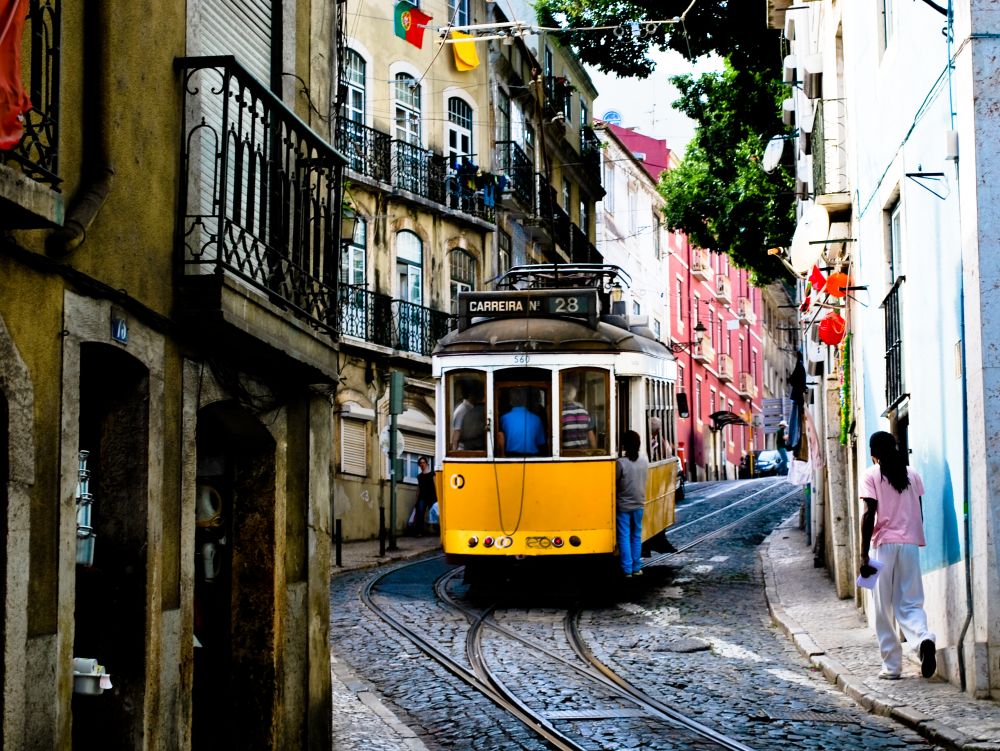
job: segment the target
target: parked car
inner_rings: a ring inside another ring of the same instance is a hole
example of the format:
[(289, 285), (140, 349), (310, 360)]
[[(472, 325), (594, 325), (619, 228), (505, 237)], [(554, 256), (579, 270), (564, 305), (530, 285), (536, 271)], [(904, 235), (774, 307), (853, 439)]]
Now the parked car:
[(780, 454), (777, 450), (761, 450), (757, 456), (754, 466), (755, 476), (762, 476), (785, 475), (788, 471), (787, 464), (783, 464)]

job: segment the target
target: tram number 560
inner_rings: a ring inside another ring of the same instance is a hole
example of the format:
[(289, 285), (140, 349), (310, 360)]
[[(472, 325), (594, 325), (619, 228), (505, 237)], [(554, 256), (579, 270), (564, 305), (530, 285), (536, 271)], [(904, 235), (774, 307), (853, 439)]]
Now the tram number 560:
[(530, 355), (524, 354), (515, 354), (513, 357), (513, 361), (515, 365), (528, 365), (530, 361)]

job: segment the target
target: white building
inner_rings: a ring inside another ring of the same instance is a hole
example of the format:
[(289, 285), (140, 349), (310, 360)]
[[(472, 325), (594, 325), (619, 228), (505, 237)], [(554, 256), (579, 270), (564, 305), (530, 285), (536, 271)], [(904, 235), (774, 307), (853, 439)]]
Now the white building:
[[(996, 555), (1000, 485), (1000, 414), (997, 385), (1000, 356), (1000, 320), (989, 305), (1000, 298), (1000, 264), (995, 260), (1000, 231), (996, 174), (1000, 164), (1000, 90), (995, 83), (995, 60), (1000, 47), (1000, 15), (987, 0), (851, 3), (828, 1), (794, 5), (790, 0), (767, 0), (768, 23), (782, 30), (789, 46), (784, 69), (794, 92), (785, 108), (800, 132), (795, 144), (801, 223), (789, 255), (800, 271), (809, 271), (814, 259), (820, 267), (837, 266), (851, 277), (844, 313), (850, 338), (849, 352), (817, 343), (814, 324), (806, 333), (807, 360), (820, 385), (810, 399), (825, 452), (823, 468), (815, 473), (814, 529), (843, 596), (856, 595), (852, 581), (858, 555), (858, 477), (870, 463), (867, 440), (875, 430), (893, 431), (924, 478), (923, 509), (927, 546), (920, 552), (928, 616), (937, 638), (939, 673), (980, 697), (1000, 687), (1000, 572)], [(848, 413), (841, 423), (841, 394), (849, 393)], [(816, 308), (800, 319), (812, 324)], [(832, 439), (843, 431), (847, 445)]]

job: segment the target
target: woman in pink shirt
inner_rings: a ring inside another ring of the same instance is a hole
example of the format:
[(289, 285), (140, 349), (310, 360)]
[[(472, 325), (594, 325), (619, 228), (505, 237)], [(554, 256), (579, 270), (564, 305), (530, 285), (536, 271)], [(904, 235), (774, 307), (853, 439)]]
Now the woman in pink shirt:
[(922, 496), (924, 489), (920, 475), (906, 464), (906, 458), (898, 449), (895, 436), (880, 430), (871, 436), (869, 444), (874, 466), (866, 471), (861, 481), (860, 496), (866, 507), (862, 519), (861, 574), (867, 576), (873, 573), (871, 558), (882, 565), (874, 590), (875, 624), (883, 665), (879, 677), (890, 680), (899, 679), (902, 668), (902, 647), (895, 628), (897, 623), (909, 644), (917, 645), (922, 675), (929, 679), (936, 670), (935, 635), (928, 630), (919, 559), (919, 548), (925, 545), (922, 516)]

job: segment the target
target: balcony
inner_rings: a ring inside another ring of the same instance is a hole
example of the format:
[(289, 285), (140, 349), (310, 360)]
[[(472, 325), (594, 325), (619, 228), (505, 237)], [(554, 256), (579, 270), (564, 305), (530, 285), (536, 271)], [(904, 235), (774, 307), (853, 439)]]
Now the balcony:
[(751, 298), (747, 297), (740, 297), (737, 301), (737, 317), (741, 325), (753, 326), (756, 322), (756, 315), (753, 309), (753, 302)]
[(740, 372), (738, 381), (737, 390), (741, 397), (745, 399), (752, 399), (756, 397), (757, 393), (756, 385), (752, 374), (748, 372)]
[(498, 141), (496, 145), (496, 157), (499, 168), (507, 178), (510, 195), (528, 212), (533, 212), (535, 204), (535, 183), (532, 163), (517, 143), (513, 141)]
[(347, 167), (354, 172), (377, 181), (387, 183), (392, 180), (391, 147), (391, 137), (387, 134), (367, 126), (362, 123), (339, 118), (337, 128), (337, 147), (348, 159)]
[(495, 223), (495, 204), (497, 192), (497, 185), (495, 181), (486, 182), (487, 176), (480, 176), (478, 167), (466, 160), (455, 169), (449, 170), (445, 178), (446, 206), (490, 223)]
[(394, 140), (393, 145), (393, 184), (397, 187), (440, 204), (445, 204), (445, 187), (446, 161), (444, 157), (434, 152), (400, 140)]
[(715, 299), (722, 303), (729, 304), (732, 300), (732, 288), (731, 281), (727, 275), (723, 274), (717, 274), (715, 278)]
[(58, 174), (58, 132), (61, 59), (61, 0), (30, 0), (23, 36), (25, 88), (33, 107), (24, 114), (23, 132), (17, 145), (0, 153), (0, 226), (14, 228), (39, 228), (61, 225), (63, 220), (63, 200), (58, 188), (62, 181)]
[(716, 354), (711, 342), (706, 339), (704, 339), (694, 344), (690, 349), (691, 355), (694, 360), (705, 364), (709, 364), (713, 362)]
[(700, 248), (692, 248), (691, 255), (691, 270), (694, 277), (705, 282), (712, 282), (714, 274), (708, 250)]
[(585, 125), (580, 132), (580, 150), (584, 171), (590, 181), (590, 185), (595, 187), (599, 185), (601, 180), (601, 143), (591, 127)]
[(734, 381), (734, 366), (732, 357), (724, 353), (719, 353), (717, 365), (719, 382), (726, 383)]
[(436, 342), (452, 329), (452, 317), (448, 314), (372, 291), (358, 285), (341, 285), (338, 290), (342, 335), (381, 346), (430, 357)]

